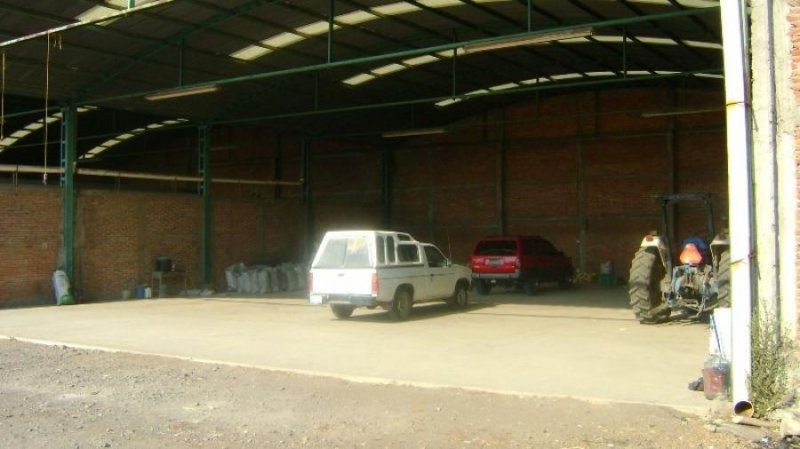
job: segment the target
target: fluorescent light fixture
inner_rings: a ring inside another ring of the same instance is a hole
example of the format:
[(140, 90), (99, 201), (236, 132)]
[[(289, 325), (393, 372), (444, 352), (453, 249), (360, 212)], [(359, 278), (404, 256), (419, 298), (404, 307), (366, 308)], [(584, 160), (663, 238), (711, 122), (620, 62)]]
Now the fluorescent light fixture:
[(724, 79), (724, 75), (719, 74), (703, 73), (695, 73), (694, 76), (696, 77), (703, 78), (720, 79)]
[(421, 128), (417, 129), (413, 129), (403, 130), (384, 132), (381, 137), (388, 138), (409, 137), (414, 136), (427, 135), (442, 134), (446, 133), (446, 128)]
[(716, 108), (697, 109), (687, 110), (665, 111), (643, 112), (641, 115), (642, 117), (647, 118), (669, 116), (676, 116), (687, 115), (700, 114), (721, 112), (726, 109), (723, 107), (718, 107)]
[(593, 29), (590, 27), (532, 35), (527, 35), (510, 38), (499, 39), (490, 41), (467, 45), (463, 47), (465, 53), (468, 54), (531, 45), (542, 44), (567, 39), (572, 39), (582, 37), (590, 37), (593, 33)]
[(147, 95), (145, 98), (150, 101), (156, 101), (187, 96), (209, 93), (215, 92), (219, 90), (219, 87), (215, 85), (209, 85), (205, 86), (202, 86), (186, 88), (180, 88)]

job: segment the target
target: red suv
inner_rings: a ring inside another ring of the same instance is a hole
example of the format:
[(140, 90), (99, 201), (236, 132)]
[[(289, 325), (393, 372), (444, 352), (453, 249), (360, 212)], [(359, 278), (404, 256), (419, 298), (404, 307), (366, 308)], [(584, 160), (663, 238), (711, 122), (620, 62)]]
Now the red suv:
[(478, 241), (475, 245), (471, 258), (472, 278), (478, 292), (482, 294), (488, 294), (494, 285), (521, 286), (527, 294), (535, 294), (541, 282), (557, 282), (560, 288), (566, 288), (572, 285), (573, 269), (571, 259), (558, 250), (548, 241), (538, 236), (488, 236)]

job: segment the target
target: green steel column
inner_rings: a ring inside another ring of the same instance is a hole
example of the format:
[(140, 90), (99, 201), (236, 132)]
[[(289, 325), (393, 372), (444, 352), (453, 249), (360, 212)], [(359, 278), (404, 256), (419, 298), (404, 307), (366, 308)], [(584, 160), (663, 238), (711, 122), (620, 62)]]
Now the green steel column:
[(382, 194), (383, 220), (383, 226), (387, 229), (391, 228), (392, 189), (391, 177), (392, 171), (392, 149), (384, 148), (381, 154), (381, 190)]
[(213, 226), (213, 216), (211, 192), (210, 186), (211, 180), (209, 165), (209, 150), (210, 144), (209, 129), (209, 125), (203, 125), (198, 128), (198, 168), (199, 174), (202, 178), (200, 189), (202, 197), (202, 230), (200, 280), (202, 287), (206, 288), (213, 285), (212, 266)]
[(77, 138), (77, 107), (73, 104), (67, 106), (62, 109), (63, 118), (62, 123), (61, 149), (62, 155), (61, 161), (63, 170), (62, 178), (63, 196), (63, 233), (62, 248), (64, 259), (64, 264), (63, 268), (68, 277), (72, 282), (74, 271), (74, 240), (75, 234), (74, 230), (75, 218), (75, 189), (74, 180)]
[(313, 253), (316, 249), (314, 239), (314, 227), (313, 194), (311, 190), (311, 150), (309, 141), (305, 138), (301, 140), (302, 162), (302, 195), (305, 206), (305, 226), (306, 256), (309, 260), (313, 257)]

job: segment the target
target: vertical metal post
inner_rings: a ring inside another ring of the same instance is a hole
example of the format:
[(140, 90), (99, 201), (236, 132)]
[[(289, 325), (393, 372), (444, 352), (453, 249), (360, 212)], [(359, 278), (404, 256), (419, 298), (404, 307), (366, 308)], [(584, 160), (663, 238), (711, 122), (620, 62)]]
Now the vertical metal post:
[(381, 181), (382, 185), (381, 190), (382, 195), (383, 223), (384, 228), (389, 229), (391, 226), (391, 201), (392, 197), (391, 186), (391, 175), (392, 165), (391, 163), (392, 153), (390, 149), (384, 148), (381, 154), (381, 162), (382, 166), (381, 173)]
[(451, 65), (451, 94), (452, 98), (455, 98), (457, 94), (457, 50), (453, 48), (452, 52)]
[(533, 30), (532, 22), (532, 18), (533, 0), (528, 0), (527, 3), (527, 29), (529, 32)]
[(200, 277), (201, 285), (205, 288), (212, 285), (212, 258), (213, 236), (213, 219), (212, 200), (210, 188), (211, 178), (209, 163), (209, 150), (210, 146), (209, 125), (202, 125), (198, 127), (198, 173), (202, 180), (199, 189), (202, 196), (202, 220), (200, 258), (201, 258)]
[(181, 39), (179, 44), (179, 48), (178, 75), (178, 86), (183, 86), (184, 72), (184, 60), (185, 54), (184, 56), (185, 46), (185, 40)]
[(506, 221), (505, 194), (506, 196), (506, 149), (507, 145), (506, 134), (506, 121), (505, 110), (502, 111), (503, 116), (500, 125), (500, 141), (498, 147), (496, 158), (496, 194), (497, 230), (500, 235), (505, 235), (507, 226)]
[(333, 33), (334, 31), (335, 5), (335, 0), (330, 0), (329, 3), (328, 33), (327, 40), (327, 61), (328, 63), (332, 62)]
[(312, 174), (311, 165), (311, 146), (308, 140), (304, 138), (301, 140), (302, 174), (303, 181), (302, 190), (303, 201), (305, 206), (305, 254), (307, 259), (313, 258), (314, 244), (314, 228), (313, 193), (311, 190), (311, 178)]
[(587, 270), (587, 257), (588, 221), (586, 216), (585, 181), (584, 150), (582, 135), (576, 139), (576, 163), (577, 214), (578, 236), (578, 268), (584, 272)]
[(74, 272), (74, 251), (75, 233), (74, 229), (75, 219), (75, 189), (74, 180), (77, 139), (77, 107), (73, 104), (62, 108), (61, 165), (62, 170), (61, 183), (63, 190), (63, 233), (62, 248), (64, 259), (64, 264), (63, 268), (68, 278), (72, 281)]
[(623, 76), (627, 78), (627, 44), (628, 40), (627, 35), (627, 30), (625, 27), (623, 30), (623, 40), (622, 55), (623, 61), (622, 59), (623, 71)]

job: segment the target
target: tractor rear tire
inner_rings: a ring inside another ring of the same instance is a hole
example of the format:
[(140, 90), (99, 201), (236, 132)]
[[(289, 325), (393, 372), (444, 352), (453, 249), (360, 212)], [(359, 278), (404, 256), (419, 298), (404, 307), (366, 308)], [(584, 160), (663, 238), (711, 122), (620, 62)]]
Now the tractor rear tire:
[(652, 248), (640, 248), (635, 255), (631, 266), (629, 280), (629, 293), (630, 303), (636, 317), (641, 323), (658, 323), (666, 321), (669, 317), (671, 312), (669, 308), (662, 308), (663, 298), (660, 283), (665, 274), (665, 269), (656, 250)]
[(717, 296), (717, 307), (730, 307), (731, 304), (730, 299), (730, 254), (729, 250), (726, 250), (721, 253), (716, 275), (717, 279), (717, 287), (718, 291)]

